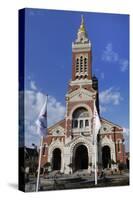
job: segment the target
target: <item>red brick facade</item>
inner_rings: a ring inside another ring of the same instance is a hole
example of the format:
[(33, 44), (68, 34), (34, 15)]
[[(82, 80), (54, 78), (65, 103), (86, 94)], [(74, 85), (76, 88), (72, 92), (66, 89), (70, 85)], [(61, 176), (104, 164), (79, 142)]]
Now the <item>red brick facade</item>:
[[(76, 56), (81, 55), (79, 54), (83, 54), (82, 50), (81, 52), (75, 53), (77, 52), (72, 52), (72, 80), (73, 82), (76, 78), (76, 72), (75, 68), (76, 64)], [(83, 53), (86, 55), (87, 53), (88, 57), (88, 70), (89, 72), (87, 77), (89, 81), (90, 80), (92, 79), (92, 68), (91, 70), (92, 66), (91, 67), (92, 59), (92, 55), (91, 50), (88, 51)]]

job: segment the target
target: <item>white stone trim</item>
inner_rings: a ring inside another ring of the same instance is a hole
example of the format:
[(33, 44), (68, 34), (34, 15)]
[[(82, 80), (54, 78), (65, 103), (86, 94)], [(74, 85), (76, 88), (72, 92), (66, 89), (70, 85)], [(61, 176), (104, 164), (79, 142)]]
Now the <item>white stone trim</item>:
[(63, 172), (64, 170), (64, 145), (63, 141), (59, 141), (59, 139), (53, 141), (52, 142), (48, 149), (48, 162), (52, 163), (52, 161), (53, 151), (57, 148), (59, 148), (61, 152), (61, 170), (59, 171)]
[(92, 144), (90, 140), (88, 138), (86, 139), (85, 137), (81, 136), (74, 140), (69, 147), (70, 149), (70, 163), (73, 163), (73, 156), (75, 156), (75, 152), (78, 146), (82, 145), (86, 146), (88, 154), (88, 170), (90, 170), (89, 162), (90, 163), (94, 162), (93, 161), (92, 158), (94, 153), (94, 149)]
[(116, 159), (115, 148), (115, 144), (110, 137), (110, 140), (106, 135), (101, 141), (101, 151), (102, 153), (102, 148), (105, 146), (109, 146), (111, 155), (111, 159), (113, 159), (116, 163)]
[[(85, 79), (82, 79), (78, 80), (70, 81), (69, 84), (70, 86), (77, 85), (86, 85), (87, 84), (92, 85), (92, 80)], [(95, 92), (95, 91), (94, 90), (94, 92)]]
[(70, 147), (70, 154), (73, 155), (73, 153), (74, 149), (81, 145), (85, 145), (86, 146), (88, 151), (88, 156), (90, 151), (91, 151), (90, 148), (92, 148), (92, 144), (86, 139), (83, 138), (85, 137), (80, 137), (72, 143)]
[(75, 43), (72, 43), (72, 52), (82, 52), (80, 51), (84, 52), (91, 51), (91, 43), (87, 42), (89, 43), (84, 44), (86, 43), (81, 44), (83, 43), (78, 44), (80, 43), (77, 44)]
[(67, 97), (71, 97), (70, 98), (78, 94), (82, 94), (80, 93), (85, 94), (87, 94), (85, 95), (91, 96), (96, 94), (96, 92), (92, 92), (85, 89), (81, 87), (79, 88), (78, 89), (74, 91), (69, 94), (67, 94)]

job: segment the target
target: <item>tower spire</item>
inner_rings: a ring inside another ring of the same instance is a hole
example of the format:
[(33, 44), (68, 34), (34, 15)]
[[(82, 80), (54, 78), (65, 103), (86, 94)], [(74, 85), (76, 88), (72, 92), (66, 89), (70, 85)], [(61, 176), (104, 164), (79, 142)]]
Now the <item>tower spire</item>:
[(85, 27), (84, 21), (84, 17), (85, 16), (81, 15), (81, 24), (79, 30), (79, 31), (84, 32), (86, 32)]
[(78, 31), (77, 32), (77, 36), (76, 40), (72, 43), (73, 63), (72, 74), (72, 78), (73, 82), (75, 79), (76, 81), (82, 79), (82, 80), (86, 79), (87, 80), (92, 81), (91, 68), (92, 59), (91, 54), (91, 42), (88, 38), (87, 33), (85, 26), (84, 17), (85, 16), (81, 15), (81, 19)]
[(81, 15), (81, 23), (77, 33), (77, 38), (75, 42), (76, 43), (85, 43), (89, 42), (88, 37), (85, 26), (84, 17), (85, 16)]

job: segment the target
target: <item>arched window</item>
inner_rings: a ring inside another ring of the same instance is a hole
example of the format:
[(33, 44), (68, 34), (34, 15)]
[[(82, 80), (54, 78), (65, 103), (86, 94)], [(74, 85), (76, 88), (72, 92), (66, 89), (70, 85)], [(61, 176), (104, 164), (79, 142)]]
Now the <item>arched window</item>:
[(73, 124), (72, 127), (74, 128), (78, 128), (78, 120), (74, 119), (76, 120), (73, 120)]
[(88, 63), (87, 62), (87, 58), (85, 56), (84, 61), (84, 72), (87, 72), (87, 67)]
[(80, 72), (83, 72), (83, 56), (81, 56), (80, 59)]
[(89, 120), (87, 120), (89, 119), (85, 120), (85, 127), (88, 127), (89, 125)]
[(85, 75), (84, 77), (86, 80), (87, 76), (87, 75)]
[(76, 73), (80, 72), (79, 71), (79, 58), (77, 58), (76, 61)]
[(72, 118), (73, 122), (72, 120), (72, 128), (84, 129), (89, 128), (90, 124), (89, 125), (90, 118), (88, 110), (86, 108), (80, 107), (81, 108), (77, 108), (73, 113)]
[(83, 107), (79, 107), (81, 108), (77, 108), (73, 113), (72, 117), (75, 118), (80, 118), (89, 117), (89, 113), (87, 109)]
[(88, 73), (88, 60), (87, 56), (85, 57), (81, 55), (80, 57), (76, 58), (76, 65), (75, 63), (76, 67), (76, 74), (77, 72), (76, 76), (77, 74), (80, 78), (84, 78), (80, 76), (83, 75), (84, 72), (86, 77), (85, 78), (87, 78), (86, 74)]
[(120, 140), (118, 140), (118, 152), (120, 152)]

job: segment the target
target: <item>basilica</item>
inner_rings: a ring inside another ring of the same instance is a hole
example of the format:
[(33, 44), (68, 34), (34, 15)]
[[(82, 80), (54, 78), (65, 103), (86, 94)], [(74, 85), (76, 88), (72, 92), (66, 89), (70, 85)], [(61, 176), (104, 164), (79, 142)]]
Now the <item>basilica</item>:
[(53, 171), (57, 170), (65, 174), (71, 174), (77, 171), (81, 170), (85, 170), (89, 173), (91, 168), (92, 172), (94, 168), (95, 157), (93, 137), (94, 131), (93, 132), (94, 109), (94, 100), (96, 105), (97, 110), (101, 123), (101, 127), (97, 136), (97, 167), (107, 168), (111, 169), (119, 163), (125, 162), (125, 153), (123, 131), (122, 127), (112, 122), (107, 119), (102, 118), (99, 107), (99, 100), (98, 79), (94, 76), (92, 76), (92, 45), (90, 40), (88, 37), (85, 25), (83, 16), (82, 15), (80, 27), (77, 32), (77, 36), (75, 40), (72, 44), (72, 76), (71, 80), (68, 85), (68, 90), (66, 94), (66, 110), (64, 118), (60, 121), (52, 126), (48, 128), (47, 136), (43, 138), (43, 151), (41, 159), (41, 165), (42, 169), (48, 162), (49, 164), (49, 171)]

